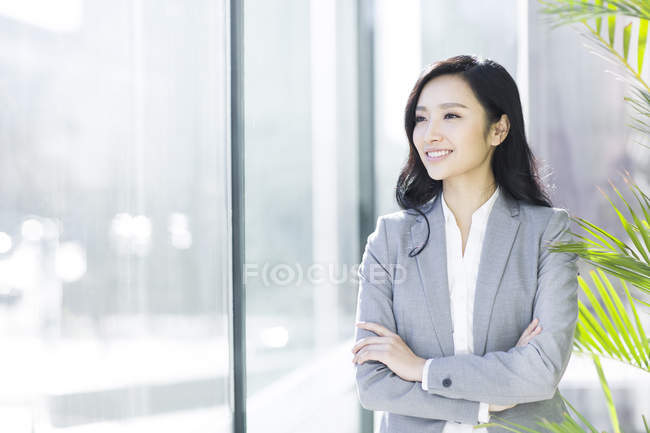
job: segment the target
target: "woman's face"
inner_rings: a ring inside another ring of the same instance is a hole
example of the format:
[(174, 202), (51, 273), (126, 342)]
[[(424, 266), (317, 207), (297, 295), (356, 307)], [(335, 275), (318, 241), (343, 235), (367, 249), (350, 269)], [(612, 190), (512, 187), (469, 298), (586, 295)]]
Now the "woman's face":
[[(486, 175), (491, 172), (490, 159), (495, 147), (501, 140), (491, 139), (493, 134), (486, 135), (486, 113), (469, 86), (464, 80), (454, 75), (446, 74), (431, 79), (423, 88), (418, 100), (415, 116), (415, 127), (413, 133), (413, 140), (422, 161), (431, 179), (441, 180), (462, 175), (473, 174)], [(449, 149), (450, 153), (430, 153)]]

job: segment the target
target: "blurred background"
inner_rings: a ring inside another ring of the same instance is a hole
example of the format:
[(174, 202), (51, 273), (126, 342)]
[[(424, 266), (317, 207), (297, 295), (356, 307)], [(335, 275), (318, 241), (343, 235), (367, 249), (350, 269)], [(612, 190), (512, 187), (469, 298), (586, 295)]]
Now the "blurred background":
[[(616, 225), (616, 216), (598, 190), (625, 168), (646, 191), (650, 186), (649, 154), (628, 127), (623, 83), (604, 71), (612, 66), (585, 48), (579, 32), (569, 26), (552, 30), (538, 12), (538, 2), (525, 0), (270, 0), (245, 0), (238, 9), (228, 0), (0, 0), (0, 148), (0, 432), (233, 432), (234, 372), (245, 372), (246, 418), (248, 432), (373, 432), (373, 414), (360, 407), (355, 392), (351, 352), (357, 292), (356, 268), (377, 216), (397, 210), (393, 189), (409, 148), (403, 129), (403, 110), (411, 88), (424, 65), (457, 54), (473, 54), (497, 60), (516, 78), (524, 105), (528, 140), (539, 161), (555, 205), (603, 226)], [(641, 370), (603, 359), (624, 431), (643, 432), (641, 413), (650, 414), (650, 380)], [(609, 425), (604, 399), (592, 362), (575, 354), (560, 385), (561, 392), (601, 431)], [(243, 70), (231, 68), (231, 26), (234, 12), (242, 23)], [(235, 103), (243, 108), (243, 130), (231, 129), (231, 73), (237, 73), (244, 93)], [(245, 292), (245, 341), (235, 341), (232, 302)], [(232, 203), (243, 205), (244, 244), (232, 245)], [(233, 247), (244, 250), (243, 292), (233, 289)], [(244, 168), (231, 166), (234, 136), (243, 137)], [(246, 365), (233, 365), (233, 345), (245, 347)], [(245, 186), (240, 196), (232, 196), (231, 178), (243, 175)]]

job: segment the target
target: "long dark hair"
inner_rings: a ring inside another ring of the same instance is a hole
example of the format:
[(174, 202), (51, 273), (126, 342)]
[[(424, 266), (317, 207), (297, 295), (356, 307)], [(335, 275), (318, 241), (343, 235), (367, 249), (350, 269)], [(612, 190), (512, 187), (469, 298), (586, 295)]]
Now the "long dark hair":
[(487, 128), (505, 113), (509, 117), (510, 128), (505, 140), (495, 148), (491, 161), (491, 166), (495, 180), (502, 193), (508, 194), (515, 199), (542, 206), (552, 207), (551, 201), (543, 187), (538, 173), (537, 162), (526, 140), (523, 116), (519, 94), (516, 83), (506, 69), (492, 60), (469, 55), (458, 55), (429, 65), (422, 71), (409, 96), (405, 111), (405, 128), (409, 143), (409, 157), (401, 171), (396, 186), (396, 200), (401, 210), (413, 209), (424, 217), (429, 231), (425, 243), (419, 248), (415, 248), (408, 254), (412, 257), (420, 253), (428, 242), (430, 230), (428, 218), (419, 208), (428, 202), (442, 190), (442, 180), (431, 179), (423, 164), (413, 141), (413, 132), (415, 125), (415, 109), (422, 90), (426, 83), (433, 78), (446, 74), (456, 74), (468, 84), (487, 114)]

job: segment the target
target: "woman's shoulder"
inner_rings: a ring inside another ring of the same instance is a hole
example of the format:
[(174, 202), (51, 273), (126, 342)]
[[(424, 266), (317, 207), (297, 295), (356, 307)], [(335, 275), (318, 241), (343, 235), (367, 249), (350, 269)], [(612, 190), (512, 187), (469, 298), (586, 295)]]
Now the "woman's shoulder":
[(377, 227), (383, 225), (387, 231), (393, 233), (410, 230), (411, 226), (416, 222), (420, 214), (410, 209), (408, 210), (399, 210), (379, 215), (377, 219)]
[(394, 244), (403, 241), (407, 242), (411, 235), (411, 228), (419, 221), (421, 217), (419, 213), (412, 209), (403, 209), (382, 214), (377, 217), (375, 231), (370, 235), (370, 239), (380, 240), (388, 244)]
[(537, 205), (522, 201), (520, 201), (520, 220), (525, 223), (537, 226), (543, 230), (551, 225), (557, 224), (562, 225), (567, 225), (571, 215), (567, 209), (561, 207)]
[(541, 205), (534, 204), (522, 200), (518, 200), (521, 211), (527, 215), (534, 217), (550, 218), (554, 214), (562, 213), (569, 214), (568, 210), (564, 208), (552, 206), (552, 207)]
[[(392, 229), (396, 229), (402, 227), (410, 228), (414, 223), (419, 221), (422, 217), (422, 214), (414, 209), (401, 209), (399, 210), (385, 213), (378, 216), (378, 221), (383, 221), (386, 225)], [(435, 199), (435, 195), (430, 201), (419, 207), (420, 211), (429, 217)]]

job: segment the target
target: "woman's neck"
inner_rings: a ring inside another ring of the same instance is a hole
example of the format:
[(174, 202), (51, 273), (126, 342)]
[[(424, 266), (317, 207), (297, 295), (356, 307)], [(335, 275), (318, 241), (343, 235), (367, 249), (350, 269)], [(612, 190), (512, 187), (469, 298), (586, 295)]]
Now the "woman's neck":
[(457, 219), (465, 220), (469, 220), (474, 212), (486, 202), (493, 195), (497, 188), (497, 183), (493, 180), (478, 188), (474, 185), (453, 185), (447, 184), (443, 180), (443, 197), (448, 208), (453, 212)]

